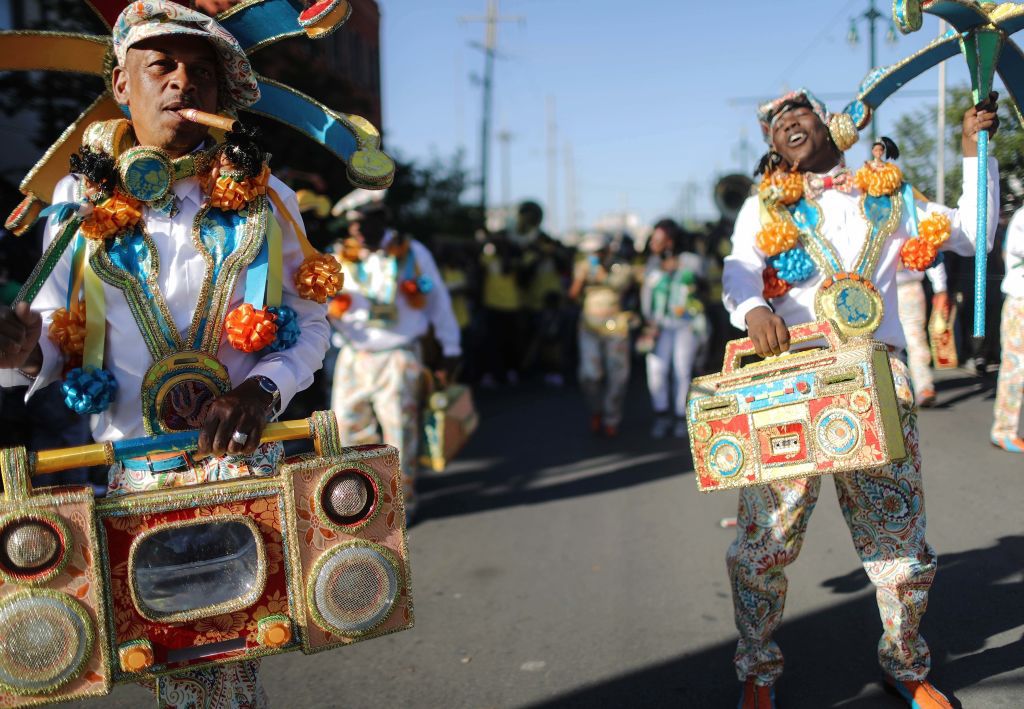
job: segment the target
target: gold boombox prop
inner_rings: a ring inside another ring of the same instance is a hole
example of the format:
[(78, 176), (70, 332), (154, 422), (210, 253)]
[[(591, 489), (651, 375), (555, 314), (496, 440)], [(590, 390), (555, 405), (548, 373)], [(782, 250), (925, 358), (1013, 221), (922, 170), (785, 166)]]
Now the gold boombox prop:
[(729, 342), (722, 373), (694, 379), (690, 390), (687, 413), (692, 456), (699, 490), (703, 492), (760, 484), (778, 480), (864, 469), (887, 464), (907, 456), (887, 345), (864, 338), (840, 339), (837, 329), (829, 320), (790, 328), (791, 344), (825, 340), (827, 348), (791, 352), (740, 368), (740, 359), (755, 353), (750, 338)]
[(286, 459), (277, 474), (96, 499), (88, 487), (31, 488), (30, 475), (81, 465), (112, 464), (115, 460), (195, 448), (198, 432), (31, 454), (19, 447), (0, 451), (4, 488), (0, 517), (0, 706), (28, 706), (108, 694), (113, 683), (155, 680), (159, 696), (162, 677), (177, 672), (297, 650), (309, 654), (412, 627), (413, 617), (404, 511), (397, 450), (388, 446), (341, 447), (333, 413), (315, 413), (310, 419), (268, 425), (264, 442), (313, 437), (316, 452)]
[(423, 453), (420, 457), (420, 463), (429, 467), (436, 473), (444, 472), (448, 465), (463, 448), (479, 425), (479, 418), (469, 385), (454, 384), (428, 395), (423, 413)]

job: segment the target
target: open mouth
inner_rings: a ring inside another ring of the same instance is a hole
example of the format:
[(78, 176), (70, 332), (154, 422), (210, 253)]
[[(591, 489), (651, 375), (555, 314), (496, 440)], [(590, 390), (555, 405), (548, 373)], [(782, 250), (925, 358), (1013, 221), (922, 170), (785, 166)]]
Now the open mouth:
[(807, 133), (803, 132), (795, 132), (789, 136), (787, 145), (790, 147), (794, 147), (798, 146), (802, 144), (806, 141), (807, 137)]

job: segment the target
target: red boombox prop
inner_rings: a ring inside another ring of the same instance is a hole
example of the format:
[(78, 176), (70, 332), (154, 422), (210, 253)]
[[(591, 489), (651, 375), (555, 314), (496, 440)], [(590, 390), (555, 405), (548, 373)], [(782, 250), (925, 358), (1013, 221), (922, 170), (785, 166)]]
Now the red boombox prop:
[(841, 339), (835, 326), (829, 320), (790, 327), (791, 344), (826, 340), (827, 348), (794, 351), (740, 368), (740, 359), (755, 352), (750, 338), (729, 342), (722, 373), (694, 378), (689, 395), (687, 415), (692, 455), (699, 490), (703, 492), (760, 484), (778, 480), (871, 468), (907, 457), (888, 349), (885, 344), (864, 338)]
[(336, 422), (332, 413), (316, 413), (308, 420), (269, 425), (263, 441), (313, 437), (317, 452), (284, 460), (278, 474), (111, 497), (95, 501), (90, 488), (31, 488), (32, 473), (193, 447), (198, 435), (190, 433), (29, 455), (21, 448), (0, 450), (4, 489), (0, 514), (0, 706), (27, 706), (107, 694), (113, 683), (155, 680), (182, 670), (235, 662), (299, 649), (308, 654), (412, 627), (413, 617), (404, 509), (396, 449), (386, 446), (340, 447)]

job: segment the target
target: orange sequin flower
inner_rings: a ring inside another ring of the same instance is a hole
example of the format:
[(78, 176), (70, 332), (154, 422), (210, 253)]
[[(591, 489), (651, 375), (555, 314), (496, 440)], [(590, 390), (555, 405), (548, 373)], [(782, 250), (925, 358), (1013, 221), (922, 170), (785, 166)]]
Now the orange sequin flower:
[(777, 270), (771, 267), (766, 267), (762, 273), (763, 279), (763, 297), (766, 299), (776, 298), (786, 294), (793, 286), (789, 283), (777, 277)]
[(799, 243), (799, 232), (795, 224), (787, 219), (774, 219), (756, 234), (756, 246), (769, 257), (774, 256), (793, 248)]
[(277, 333), (276, 316), (266, 309), (257, 310), (248, 302), (231, 311), (225, 319), (225, 329), (229, 342), (235, 349), (249, 353), (261, 350), (274, 342)]
[(951, 223), (949, 218), (941, 213), (933, 212), (920, 222), (919, 229), (919, 238), (938, 248), (949, 238), (951, 229)]
[(332, 297), (342, 288), (344, 281), (340, 263), (332, 256), (324, 254), (315, 254), (306, 258), (297, 270), (294, 277), (294, 283), (300, 297), (320, 303), (326, 303), (328, 298)]
[(228, 211), (239, 211), (259, 195), (266, 194), (267, 186), (270, 175), (270, 169), (268, 165), (264, 164), (260, 174), (253, 178), (247, 178), (239, 182), (226, 175), (219, 175), (212, 185), (209, 198), (212, 207)]
[(804, 195), (804, 179), (802, 174), (794, 171), (778, 170), (765, 176), (759, 186), (759, 193), (765, 201), (781, 203), (785, 205), (796, 204)]
[(344, 293), (340, 293), (330, 300), (328, 307), (328, 316), (332, 318), (340, 318), (350, 309), (352, 301), (351, 295)]
[(900, 253), (901, 259), (904, 266), (909, 269), (917, 271), (923, 271), (930, 267), (934, 261), (938, 252), (937, 247), (931, 243), (920, 238), (914, 238), (905, 242), (901, 248)]
[(879, 166), (868, 162), (855, 173), (855, 184), (859, 190), (875, 197), (894, 194), (900, 187), (903, 181), (903, 177), (899, 167), (892, 163), (885, 162)]
[(87, 239), (102, 240), (134, 227), (142, 217), (141, 202), (119, 190), (114, 190), (111, 196), (95, 205), (90, 215), (82, 221), (81, 232)]
[(84, 350), (86, 330), (85, 304), (82, 302), (72, 307), (70, 311), (65, 308), (59, 308), (53, 312), (48, 332), (49, 338), (59, 349), (72, 364), (71, 366), (80, 366)]

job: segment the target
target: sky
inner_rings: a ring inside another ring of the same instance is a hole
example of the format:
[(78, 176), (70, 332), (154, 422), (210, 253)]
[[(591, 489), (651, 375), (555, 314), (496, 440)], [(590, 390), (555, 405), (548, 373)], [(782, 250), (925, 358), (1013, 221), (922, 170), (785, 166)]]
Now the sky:
[[(500, 24), (494, 87), (494, 133), (509, 131), (510, 199), (534, 198), (547, 208), (547, 229), (558, 233), (571, 224), (584, 230), (606, 215), (630, 211), (649, 224), (663, 215), (717, 217), (710, 194), (718, 177), (731, 172), (749, 173), (765, 148), (755, 116), (757, 102), (805, 85), (837, 112), (851, 100), (869, 68), (868, 24), (858, 19), (859, 44), (852, 48), (847, 40), (852, 18), (867, 11), (869, 0), (695, 2), (691, 0), (501, 0), (501, 15), (523, 19)], [(473, 177), (479, 176), (482, 91), (472, 78), (483, 73), (483, 54), (477, 46), (484, 41), (484, 23), (459, 20), (486, 15), (486, 0), (380, 0), (385, 148), (407, 160), (448, 159), (462, 148)], [(938, 72), (935, 68), (910, 83), (883, 105), (875, 120), (881, 134), (887, 133), (900, 115), (937, 105)], [(877, 65), (889, 65), (920, 49), (938, 34), (938, 21), (927, 15), (921, 31), (887, 43), (890, 5), (878, 0), (877, 7), (886, 17), (877, 24)], [(557, 152), (554, 208), (549, 204), (548, 101), (554, 104)], [(489, 203), (500, 203), (502, 196), (502, 146), (492, 138)], [(947, 63), (947, 87), (968, 85), (965, 62), (959, 56)], [(567, 207), (566, 145), (571, 146), (577, 209)], [(867, 136), (847, 154), (852, 165), (866, 158)], [(465, 198), (476, 201), (479, 192), (472, 190)]]

